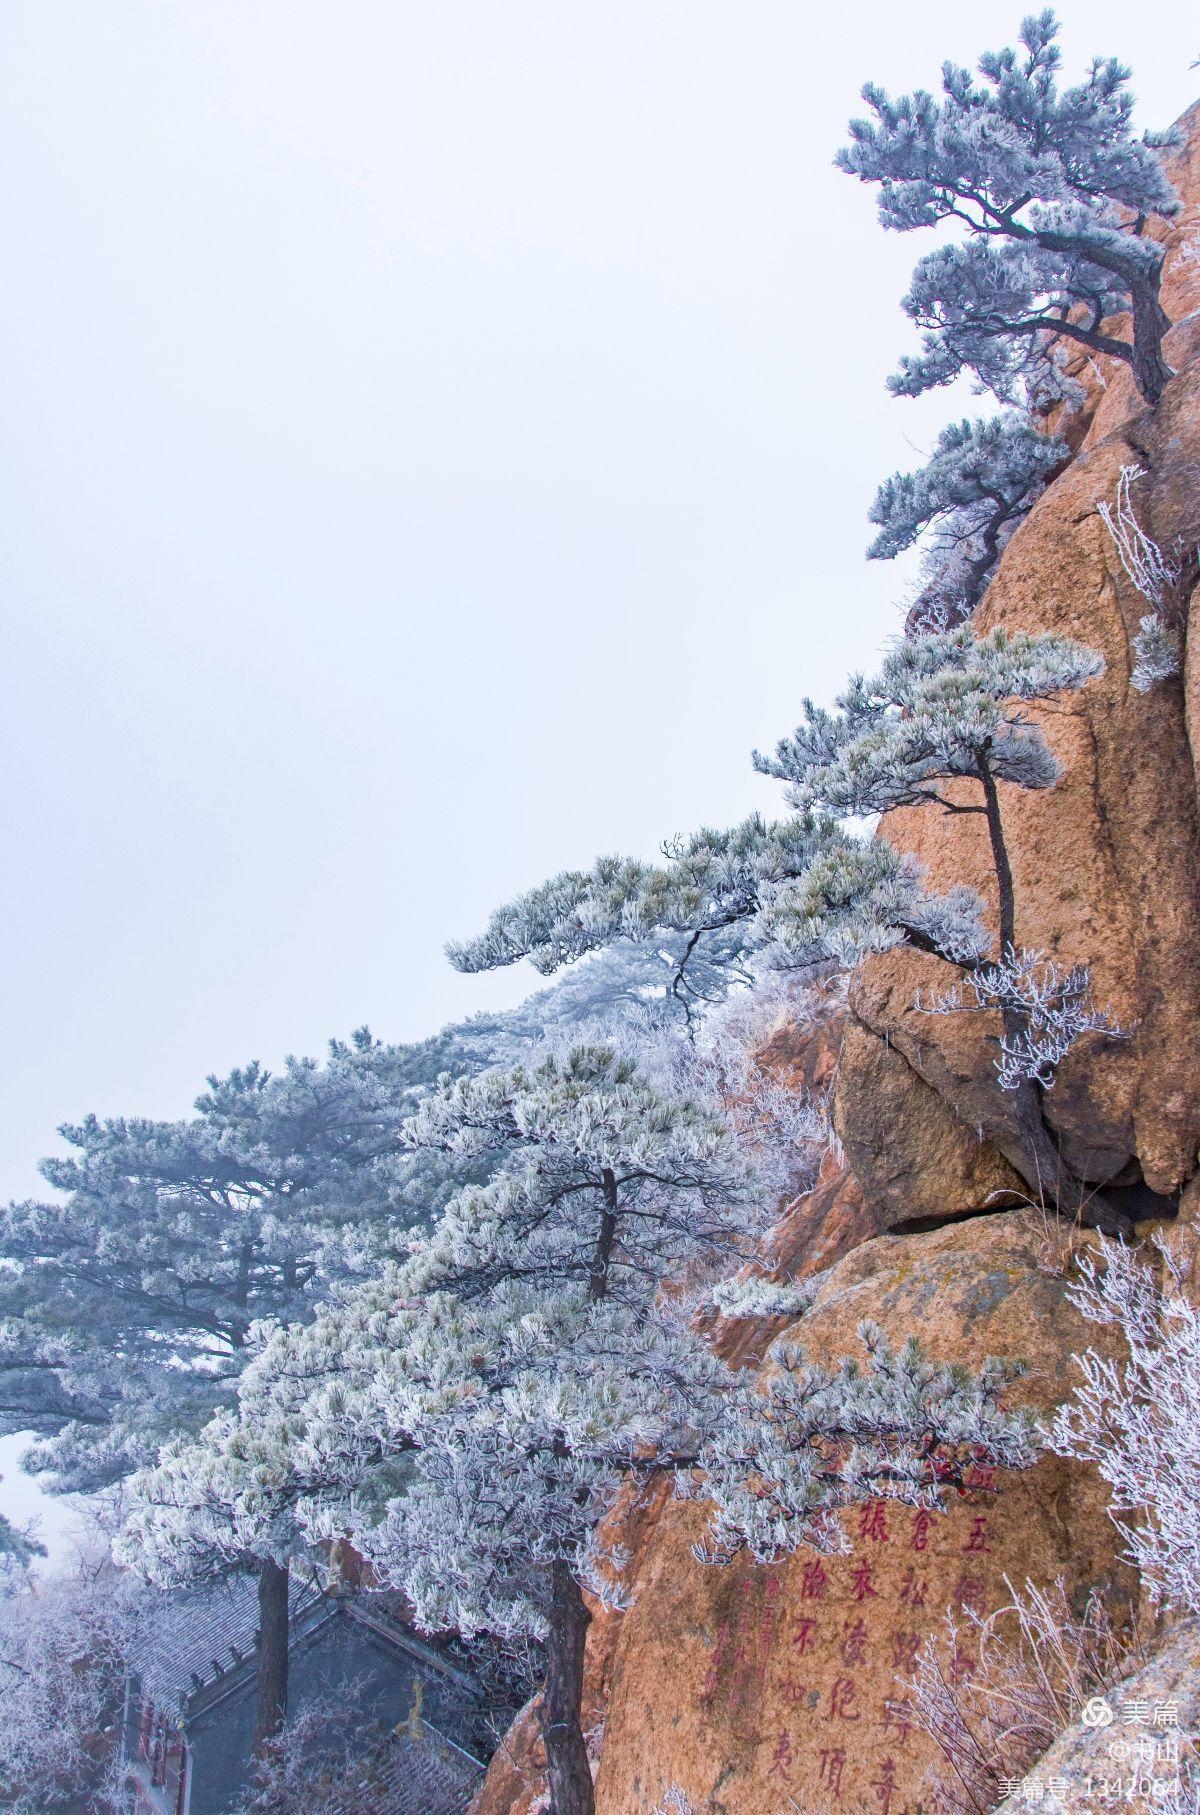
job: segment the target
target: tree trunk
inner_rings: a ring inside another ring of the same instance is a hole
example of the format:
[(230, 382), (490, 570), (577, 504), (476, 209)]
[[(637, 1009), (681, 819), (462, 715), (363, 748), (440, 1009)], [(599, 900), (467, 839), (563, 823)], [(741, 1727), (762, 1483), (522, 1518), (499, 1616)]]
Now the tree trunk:
[[(1133, 348), (1130, 353), (1101, 333), (1078, 333), (1078, 337), (1098, 350), (1128, 359), (1141, 394), (1152, 409), (1156, 407), (1173, 372), (1164, 357), (1162, 341), (1171, 324), (1160, 302), (1161, 262), (1150, 274), (1117, 251), (1088, 243), (1086, 236), (1035, 231), (1033, 237), (1046, 248), (1080, 256), (1113, 273), (1128, 290), (1131, 302)], [(1070, 335), (1071, 329), (1065, 326), (1061, 331)]]
[(605, 1167), (602, 1172), (602, 1185), (603, 1201), (600, 1224), (589, 1270), (588, 1297), (594, 1303), (607, 1295), (609, 1267), (616, 1236), (619, 1205), (616, 1178), (611, 1168)]
[(1159, 299), (1159, 275), (1156, 271), (1152, 279), (1131, 285), (1134, 349), (1132, 365), (1136, 382), (1143, 397), (1152, 408), (1156, 407), (1173, 372), (1166, 361), (1162, 344), (1165, 333), (1171, 325)]
[[(1039, 1092), (1034, 1082), (1026, 1080), (1013, 1093), (1016, 1140), (1003, 1128), (991, 1132), (995, 1144), (1026, 1181), (1037, 1201), (1057, 1209), (1062, 1215), (1112, 1236), (1128, 1236), (1132, 1223), (1096, 1189), (1090, 1188), (1069, 1170), (1047, 1125)], [(979, 757), (978, 775), (984, 792), (988, 828), (998, 888), (1000, 959), (1015, 951), (1015, 888), (1003, 829), (997, 784), (985, 754)], [(1026, 1017), (1020, 1010), (1006, 1004), (1001, 1011), (1005, 1040), (1011, 1045), (1025, 1031)]]
[(268, 1558), (261, 1561), (258, 1580), (259, 1626), (260, 1643), (257, 1682), (258, 1697), (254, 1747), (256, 1755), (278, 1733), (286, 1716), (288, 1691), (289, 1589), (289, 1570)]
[(567, 1562), (559, 1560), (551, 1564), (551, 1598), (550, 1627), (547, 1642), (547, 1666), (541, 1716), (542, 1733), (547, 1757), (551, 1815), (595, 1815), (594, 1792), (581, 1721), (585, 1640), (591, 1617)]
[(987, 824), (998, 888), (999, 910), (999, 956), (1002, 963), (1009, 951), (1015, 950), (1015, 888), (1003, 830), (997, 783), (985, 754), (978, 758), (978, 772), (984, 795)]

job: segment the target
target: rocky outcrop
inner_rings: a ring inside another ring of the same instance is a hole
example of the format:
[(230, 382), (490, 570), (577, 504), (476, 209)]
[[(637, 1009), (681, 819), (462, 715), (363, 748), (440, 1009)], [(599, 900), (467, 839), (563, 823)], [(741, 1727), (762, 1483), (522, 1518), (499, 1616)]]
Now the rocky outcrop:
[(1132, 1815), (1162, 1815), (1163, 1808), (1175, 1806), (1167, 1799), (1190, 1771), (1193, 1783), (1198, 1762), (1195, 1737), (1200, 1721), (1200, 1622), (1192, 1621), (1179, 1628), (1150, 1661), (1096, 1701), (1079, 1720), (1024, 1775), (1021, 1786), (1000, 1803), (995, 1815), (1024, 1815), (1036, 1800), (1047, 1815), (1097, 1815), (1116, 1806)]
[[(1183, 686), (1169, 681), (1145, 695), (1129, 688), (1133, 641), (1148, 606), (1131, 584), (1095, 507), (1114, 498), (1122, 466), (1147, 465), (1138, 505), (1163, 536), (1200, 534), (1200, 490), (1181, 483), (1180, 468), (1200, 470), (1200, 362), (1175, 379), (1153, 435), (1140, 419), (1073, 463), (1047, 492), (1013, 539), (979, 614), (980, 624), (1066, 634), (1101, 651), (1107, 673), (1078, 694), (1033, 711), (1065, 769), (1055, 789), (1034, 794), (1000, 784), (1016, 885), (1018, 941), (1063, 961), (1089, 964), (1097, 997), (1131, 1033), (1128, 1039), (1070, 1055), (1048, 1107), (1071, 1160), (1098, 1183), (1141, 1175), (1155, 1192), (1172, 1193), (1195, 1170), (1200, 1140), (1200, 1094), (1192, 1087), (1200, 1057), (1200, 878), (1195, 775)], [(974, 1017), (922, 1017), (919, 1030), (907, 1004), (940, 981), (920, 954), (906, 952), (867, 962), (851, 1005), (875, 1033), (885, 1032), (891, 1012), (906, 1023), (900, 1051), (968, 1125), (990, 1125), (978, 1102), (989, 1090), (985, 1027)], [(882, 833), (900, 850), (914, 852), (937, 887), (967, 880), (990, 896), (990, 863), (982, 823), (975, 818), (909, 808), (886, 817)]]
[(909, 1060), (887, 1022), (870, 1025), (856, 1017), (844, 1034), (835, 1095), (834, 1123), (850, 1167), (866, 1199), (889, 1229), (914, 1227), (1024, 1200), (1028, 1194), (1023, 1181), (994, 1145), (961, 1120), (946, 1095), (930, 1085)]
[[(986, 1475), (944, 1515), (933, 1517), (878, 1501), (846, 1518), (849, 1553), (831, 1558), (806, 1549), (765, 1569), (743, 1561), (719, 1570), (695, 1562), (690, 1546), (704, 1535), (703, 1507), (672, 1503), (665, 1508), (637, 1573), (637, 1599), (618, 1632), (597, 1782), (598, 1808), (606, 1815), (644, 1815), (676, 1784), (711, 1815), (774, 1815), (789, 1808), (879, 1812), (892, 1788), (891, 1815), (920, 1806), (938, 1780), (942, 1760), (923, 1734), (913, 1730), (904, 1691), (918, 1642), (941, 1624), (945, 1609), (989, 1609), (1005, 1597), (1004, 1576), (1022, 1582), (1032, 1563), (1050, 1580), (1062, 1574), (1069, 1593), (1099, 1586), (1112, 1601), (1134, 1593), (1134, 1579), (1119, 1565), (1102, 1487), (1091, 1472), (1051, 1456), (1030, 1471), (994, 1481)], [(1068, 1356), (1085, 1338), (1082, 1321), (1067, 1300), (1061, 1255), (1039, 1214), (1026, 1208), (917, 1235), (875, 1238), (851, 1252), (823, 1279), (813, 1309), (787, 1334), (821, 1361), (856, 1352), (858, 1323), (869, 1316), (896, 1333), (918, 1331), (938, 1358), (990, 1353), (1027, 1361), (1029, 1372), (1018, 1390), (1040, 1407), (1056, 1403), (1069, 1373)], [(973, 1667), (965, 1648), (954, 1667)]]

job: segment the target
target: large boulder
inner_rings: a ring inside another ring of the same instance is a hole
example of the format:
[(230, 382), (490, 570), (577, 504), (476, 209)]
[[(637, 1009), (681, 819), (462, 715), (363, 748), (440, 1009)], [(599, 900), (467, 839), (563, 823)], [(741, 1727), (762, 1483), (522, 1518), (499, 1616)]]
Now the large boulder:
[[(1143, 694), (1130, 687), (1135, 638), (1150, 607), (1131, 582), (1098, 508), (1114, 501), (1123, 469), (1142, 468), (1132, 493), (1145, 532), (1185, 556), (1182, 620), (1200, 531), (1200, 106), (1183, 119), (1187, 142), (1172, 164), (1185, 212), (1168, 227), (1164, 301), (1175, 322), (1166, 349), (1177, 370), (1156, 413), (1145, 411), (1125, 369), (1104, 361), (1076, 361), (1084, 398), (1052, 421), (1077, 453), (1012, 539), (979, 614), (979, 625), (1066, 634), (1101, 651), (1107, 671), (1078, 694), (1031, 710), (1065, 766), (1059, 786), (1039, 794), (1000, 786), (1017, 893), (1017, 940), (1060, 962), (1090, 966), (1095, 994), (1128, 1037), (1085, 1040), (1062, 1066), (1046, 1109), (1067, 1157), (1084, 1177), (1128, 1196), (1133, 1215), (1160, 1214), (1200, 1192), (1200, 631), (1186, 636), (1185, 673)], [(947, 1766), (907, 1712), (904, 1686), (916, 1643), (951, 1609), (991, 1610), (1009, 1598), (1005, 1581), (1063, 1582), (1073, 1597), (1099, 1588), (1114, 1605), (1137, 1597), (1096, 1472), (1049, 1455), (1029, 1471), (977, 1485), (931, 1522), (889, 1504), (867, 1504), (846, 1519), (849, 1553), (707, 1569), (692, 1554), (706, 1523), (702, 1507), (662, 1497), (616, 1508), (613, 1535), (631, 1538), (631, 1611), (597, 1616), (589, 1639), (586, 1720), (596, 1754), (599, 1815), (649, 1815), (675, 1785), (706, 1815), (915, 1815), (930, 1808)], [(949, 965), (907, 949), (871, 958), (853, 978), (846, 1002), (831, 984), (805, 1026), (780, 1027), (769, 1042), (773, 1063), (801, 1089), (831, 1092), (844, 1161), (830, 1153), (815, 1187), (786, 1210), (767, 1258), (780, 1276), (821, 1273), (815, 1305), (789, 1334), (821, 1361), (856, 1353), (859, 1320), (873, 1317), (894, 1343), (916, 1333), (938, 1357), (976, 1365), (988, 1353), (1027, 1361), (1021, 1392), (1047, 1412), (1069, 1392), (1072, 1353), (1101, 1343), (1068, 1300), (1072, 1248), (1089, 1238), (1055, 1221), (1011, 1167), (1014, 1130), (994, 1073), (996, 1027), (983, 1015), (921, 1013), (955, 978)], [(925, 808), (886, 815), (882, 835), (923, 862), (935, 887), (967, 882), (979, 889), (995, 924), (990, 852), (980, 819)], [(493, 1762), (478, 1815), (530, 1815), (546, 1806), (534, 1711), (529, 1709)], [(763, 1321), (716, 1328), (721, 1352), (744, 1366), (759, 1365), (784, 1326)], [(1035, 1201), (1016, 1209), (995, 1208), (1022, 1194)]]
[(847, 1160), (865, 1198), (888, 1229), (918, 1226), (1020, 1201), (1028, 1195), (1023, 1181), (994, 1145), (961, 1120), (943, 1093), (931, 1086), (905, 1056), (889, 1029), (882, 1034), (855, 1019), (845, 1030), (834, 1098), (834, 1123)]
[[(708, 1815), (777, 1815), (790, 1807), (900, 1814), (925, 1802), (943, 1767), (937, 1751), (911, 1721), (904, 1686), (916, 1646), (949, 1609), (994, 1609), (1008, 1596), (1004, 1579), (1064, 1580), (1069, 1594), (1100, 1587), (1111, 1600), (1135, 1595), (1135, 1580), (1120, 1564), (1103, 1488), (1092, 1471), (1048, 1456), (1031, 1470), (979, 1486), (935, 1518), (884, 1502), (868, 1503), (844, 1520), (851, 1552), (824, 1558), (807, 1549), (764, 1569), (743, 1560), (723, 1569), (703, 1566), (691, 1554), (707, 1522), (702, 1506), (675, 1502), (664, 1508), (635, 1576), (636, 1599), (617, 1635), (597, 1781), (599, 1815), (645, 1815), (676, 1784)], [(1069, 1303), (1061, 1242), (1035, 1210), (1024, 1208), (915, 1235), (875, 1237), (843, 1258), (822, 1280), (812, 1310), (787, 1334), (820, 1360), (858, 1352), (857, 1325), (875, 1318), (894, 1343), (917, 1333), (936, 1357), (978, 1360), (988, 1353), (1026, 1361), (1029, 1371), (1017, 1391), (1047, 1410), (1063, 1397), (1071, 1374), (1069, 1355), (1096, 1335)], [(973, 1667), (965, 1647), (956, 1667)]]

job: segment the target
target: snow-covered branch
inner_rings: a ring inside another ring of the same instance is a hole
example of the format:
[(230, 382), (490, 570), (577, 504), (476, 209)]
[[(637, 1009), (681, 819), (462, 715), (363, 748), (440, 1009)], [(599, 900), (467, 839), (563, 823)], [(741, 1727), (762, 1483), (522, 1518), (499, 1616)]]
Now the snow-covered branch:
[(999, 962), (983, 965), (969, 972), (953, 989), (916, 1006), (920, 1012), (938, 1015), (967, 1011), (1007, 1011), (1019, 1019), (1014, 1031), (1002, 1033), (996, 1067), (1001, 1088), (1012, 1091), (1028, 1080), (1045, 1090), (1052, 1089), (1057, 1067), (1080, 1038), (1091, 1032), (1113, 1039), (1128, 1037), (1128, 1030), (1120, 1027), (1105, 1010), (1098, 1008), (1092, 999), (1090, 970), (1085, 966), (1062, 967), (1039, 951), (1007, 949)]

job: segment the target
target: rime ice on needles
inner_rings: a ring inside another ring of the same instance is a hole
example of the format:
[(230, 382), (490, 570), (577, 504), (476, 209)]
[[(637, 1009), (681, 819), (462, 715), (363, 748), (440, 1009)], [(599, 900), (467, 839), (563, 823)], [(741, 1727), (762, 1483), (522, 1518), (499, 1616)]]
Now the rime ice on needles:
[(776, 1344), (763, 1391), (751, 1450), (744, 1446), (744, 1433), (725, 1425), (704, 1451), (705, 1490), (715, 1504), (712, 1545), (704, 1551), (705, 1560), (721, 1561), (745, 1547), (761, 1563), (805, 1541), (827, 1549), (848, 1547), (834, 1514), (838, 1508), (879, 1494), (919, 1506), (937, 1507), (944, 1488), (963, 1477), (976, 1457), (985, 1454), (998, 1466), (1026, 1467), (1037, 1457), (1035, 1426), (1031, 1415), (1002, 1409), (1003, 1394), (1022, 1369), (988, 1358), (978, 1372), (930, 1361), (914, 1338), (894, 1352), (876, 1325), (864, 1321), (858, 1330), (868, 1358), (865, 1368), (850, 1357), (832, 1369), (809, 1362), (801, 1347)]
[[(885, 920), (893, 902), (907, 923), (923, 916), (942, 919), (964, 937), (963, 922), (970, 913), (965, 891), (944, 902), (923, 893), (916, 868), (853, 839), (832, 821), (803, 810), (793, 819), (768, 825), (757, 814), (725, 833), (707, 829), (666, 846), (668, 865), (654, 866), (623, 858), (600, 858), (591, 871), (562, 873), (497, 910), (480, 938), (448, 947), (452, 963), (464, 970), (490, 969), (526, 958), (545, 973), (616, 940), (655, 941), (665, 932), (688, 940), (675, 971), (675, 988), (694, 998), (701, 993), (690, 980), (697, 959), (749, 982), (752, 956), (763, 949), (793, 968), (833, 958), (843, 963), (904, 936)], [(873, 906), (853, 920), (824, 911), (820, 897), (838, 897), (849, 888), (873, 890)]]
[(815, 853), (840, 837), (832, 825), (807, 816), (770, 825), (754, 815), (728, 831), (703, 830), (665, 845), (666, 864), (654, 865), (622, 857), (600, 857), (590, 871), (563, 872), (494, 912), (482, 937), (448, 946), (451, 963), (465, 972), (489, 969), (527, 958), (544, 974), (616, 940), (653, 941), (665, 933), (688, 936), (688, 944), (676, 969), (676, 987), (687, 988), (697, 963), (712, 954), (721, 968), (743, 968), (751, 944), (742, 936), (757, 911), (765, 888), (803, 871)]
[(962, 778), (980, 779), (984, 767), (995, 778), (1033, 789), (1053, 787), (1062, 772), (1039, 727), (1021, 710), (1021, 704), (1077, 689), (1105, 668), (1101, 655), (1066, 638), (993, 629), (981, 638), (963, 624), (950, 631), (907, 640), (894, 648), (873, 680), (854, 677), (833, 713), (805, 701), (805, 723), (777, 745), (773, 758), (755, 754), (756, 768), (789, 783), (789, 799), (803, 812), (822, 808), (845, 815), (874, 814), (901, 806), (931, 803), (962, 811), (942, 793), (943, 784)]
[(1151, 692), (1157, 684), (1178, 674), (1182, 666), (1182, 645), (1179, 633), (1166, 623), (1161, 615), (1156, 613), (1143, 616), (1132, 643), (1135, 659), (1130, 676), (1130, 687), (1141, 693)]
[(728, 1319), (753, 1319), (785, 1316), (796, 1318), (812, 1305), (813, 1287), (806, 1282), (776, 1283), (761, 1277), (743, 1279), (737, 1278), (720, 1281), (713, 1291), (713, 1303), (722, 1316)]
[(938, 951), (956, 961), (972, 961), (986, 952), (986, 937), (980, 921), (981, 903), (973, 889), (959, 885), (940, 897), (926, 892), (922, 867), (911, 856), (899, 856), (883, 840), (867, 843), (847, 839), (837, 851), (817, 859), (796, 881), (771, 888), (755, 924), (768, 961), (780, 967), (809, 965), (817, 955), (851, 966), (870, 952), (887, 950), (914, 937), (928, 940)]
[(868, 516), (881, 529), (867, 551), (870, 559), (891, 559), (914, 545), (925, 530), (934, 530), (926, 559), (927, 583), (923, 595), (928, 609), (935, 596), (958, 619), (969, 616), (981, 599), (1011, 533), (1033, 505), (1051, 473), (1069, 454), (1065, 443), (1038, 431), (1026, 412), (1010, 409), (993, 418), (952, 423), (940, 433), (927, 466), (915, 472), (893, 474), (879, 489)]
[(996, 1066), (1001, 1089), (1014, 1090), (1027, 1080), (1048, 1091), (1053, 1086), (1056, 1069), (1082, 1035), (1095, 1032), (1111, 1039), (1128, 1037), (1107, 1012), (1096, 1007), (1092, 999), (1090, 970), (1085, 966), (1062, 967), (1038, 951), (1008, 949), (999, 962), (975, 968), (955, 989), (917, 1008), (926, 1013), (947, 1014), (967, 1009), (980, 1011), (1013, 1010), (1020, 1016), (1020, 1031), (1002, 1036)]
[[(1022, 21), (1022, 52), (1008, 49), (979, 58), (980, 81), (965, 67), (943, 64), (941, 99), (921, 90), (895, 101), (873, 83), (862, 90), (873, 117), (851, 122), (851, 144), (836, 157), (841, 170), (879, 186), (878, 211), (884, 226), (902, 232), (953, 220), (966, 236), (921, 258), (903, 307), (923, 331), (923, 353), (903, 360), (892, 389), (910, 395), (950, 381), (966, 368), (1003, 400), (1015, 400), (1044, 357), (1049, 337), (1061, 336), (1129, 363), (1146, 400), (1156, 404), (1169, 373), (1161, 349), (1167, 320), (1158, 298), (1163, 249), (1143, 234), (1149, 216), (1174, 216), (1180, 206), (1163, 172), (1159, 151), (1175, 141), (1168, 135), (1133, 135), (1129, 71), (1114, 59), (1095, 59), (1083, 83), (1060, 91), (1057, 22), (1049, 10)], [(1108, 318), (1128, 309), (1133, 314), (1133, 339), (1125, 341), (1105, 326)]]

